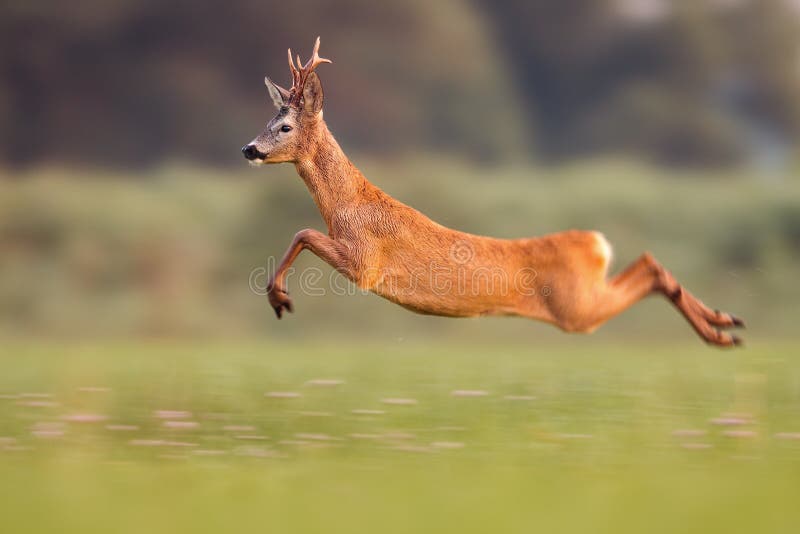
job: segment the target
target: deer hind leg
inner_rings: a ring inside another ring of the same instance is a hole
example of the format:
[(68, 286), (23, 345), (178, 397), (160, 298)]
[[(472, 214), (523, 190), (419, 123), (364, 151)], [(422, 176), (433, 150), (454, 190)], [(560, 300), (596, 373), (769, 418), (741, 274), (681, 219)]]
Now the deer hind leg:
[(597, 326), (626, 309), (643, 298), (653, 293), (660, 293), (667, 297), (682, 314), (698, 334), (708, 343), (720, 346), (733, 346), (742, 343), (739, 338), (718, 328), (743, 326), (741, 319), (726, 313), (712, 310), (680, 285), (669, 272), (649, 254), (645, 253), (637, 260), (618, 275), (603, 283), (602, 287), (598, 288), (594, 302), (593, 327)]

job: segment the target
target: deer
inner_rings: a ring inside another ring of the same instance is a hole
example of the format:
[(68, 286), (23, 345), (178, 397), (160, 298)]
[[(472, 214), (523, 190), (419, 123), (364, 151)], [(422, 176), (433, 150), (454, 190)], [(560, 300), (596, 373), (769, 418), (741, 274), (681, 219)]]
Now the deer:
[(278, 319), (295, 309), (286, 287), (287, 273), (302, 250), (309, 250), (361, 289), (373, 293), (417, 313), (448, 317), (517, 316), (545, 322), (571, 333), (589, 333), (649, 295), (661, 295), (673, 304), (703, 341), (715, 346), (730, 347), (743, 343), (727, 329), (745, 326), (737, 316), (710, 308), (684, 288), (648, 251), (613, 277), (608, 274), (613, 249), (602, 233), (590, 230), (570, 230), (537, 237), (502, 239), (467, 233), (445, 227), (374, 186), (347, 157), (323, 120), (323, 88), (316, 69), (331, 60), (319, 57), (320, 40), (318, 36), (310, 58), (303, 64), (297, 54), (295, 66), (290, 48), (287, 55), (293, 85), (287, 90), (266, 77), (264, 81), (277, 112), (258, 136), (242, 148), (243, 155), (253, 165), (292, 163), (309, 191), (327, 227), (327, 233), (309, 228), (298, 231), (266, 285), (268, 300)]

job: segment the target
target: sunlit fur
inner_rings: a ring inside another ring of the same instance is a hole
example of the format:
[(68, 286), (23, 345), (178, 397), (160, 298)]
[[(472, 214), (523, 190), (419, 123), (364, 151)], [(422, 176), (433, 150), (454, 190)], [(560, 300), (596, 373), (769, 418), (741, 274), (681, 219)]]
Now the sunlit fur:
[[(342, 151), (322, 118), (322, 85), (315, 74), (304, 91), (303, 106), (280, 110), (254, 142), (267, 163), (292, 162), (309, 190), (327, 226), (327, 235), (308, 228), (297, 233), (269, 284), (269, 299), (279, 318), (284, 311), (293, 311), (285, 285), (286, 271), (302, 250), (309, 249), (358, 285), (418, 313), (457, 317), (488, 315), (514, 315), (545, 321), (569, 332), (589, 332), (649, 294), (660, 293), (670, 300), (705, 341), (724, 347), (740, 343), (738, 338), (719, 329), (743, 324), (737, 317), (709, 309), (682, 287), (652, 256), (646, 253), (616, 277), (606, 277), (613, 250), (603, 235), (594, 231), (572, 230), (544, 236), (506, 240), (470, 234), (444, 227), (414, 209), (393, 198), (368, 181)], [(278, 131), (284, 123), (293, 126), (287, 135)], [(523, 287), (517, 283), (520, 273), (528, 276)]]

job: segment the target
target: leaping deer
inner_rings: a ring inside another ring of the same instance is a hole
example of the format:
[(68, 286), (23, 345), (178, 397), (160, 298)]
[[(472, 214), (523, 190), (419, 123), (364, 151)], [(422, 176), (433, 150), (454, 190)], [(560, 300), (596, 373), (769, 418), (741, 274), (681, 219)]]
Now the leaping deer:
[(284, 311), (294, 311), (286, 286), (287, 271), (302, 250), (310, 250), (357, 285), (418, 313), (454, 317), (493, 315), (520, 316), (550, 323), (565, 331), (588, 333), (648, 295), (659, 293), (671, 301), (705, 342), (724, 347), (741, 344), (739, 338), (721, 329), (744, 326), (742, 321), (733, 315), (711, 309), (682, 287), (652, 255), (645, 253), (615, 277), (606, 277), (613, 250), (600, 232), (572, 230), (539, 237), (516, 239), (498, 239), (465, 233), (441, 226), (420, 212), (396, 200), (368, 181), (346, 156), (323, 121), (323, 89), (315, 68), (331, 61), (318, 56), (320, 41), (317, 37), (311, 58), (303, 65), (298, 55), (296, 67), (288, 50), (292, 86), (288, 91), (265, 77), (268, 92), (278, 112), (261, 134), (241, 149), (251, 164), (292, 162), (310, 192), (326, 224), (327, 235), (311, 228), (298, 231), (267, 286), (269, 302), (280, 320)]

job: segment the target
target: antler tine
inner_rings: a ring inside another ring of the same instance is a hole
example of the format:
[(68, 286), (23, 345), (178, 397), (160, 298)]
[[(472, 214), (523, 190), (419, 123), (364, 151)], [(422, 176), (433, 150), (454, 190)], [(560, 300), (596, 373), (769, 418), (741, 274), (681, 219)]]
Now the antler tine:
[(290, 48), (288, 49), (287, 50), (288, 58), (288, 62), (293, 79), (295, 79), (297, 74), (298, 74), (298, 70), (295, 66), (292, 57), (292, 53)]
[(321, 58), (318, 54), (321, 38), (317, 37), (311, 58), (303, 65), (299, 54), (296, 55), (297, 63), (296, 68), (293, 61), (291, 49), (288, 50), (288, 60), (293, 80), (291, 91), (290, 103), (294, 105), (299, 105), (300, 100), (306, 80), (316, 67), (323, 63), (332, 63), (330, 59)]
[(303, 70), (310, 72), (314, 70), (319, 64), (324, 63), (332, 63), (332, 61), (325, 58), (321, 58), (318, 54), (319, 49), (320, 45), (320, 38), (318, 35), (313, 49), (312, 56), (307, 63), (303, 66)]
[(312, 56), (318, 56), (319, 46), (320, 48), (321, 39), (319, 35), (315, 40), (315, 44), (313, 49)]

